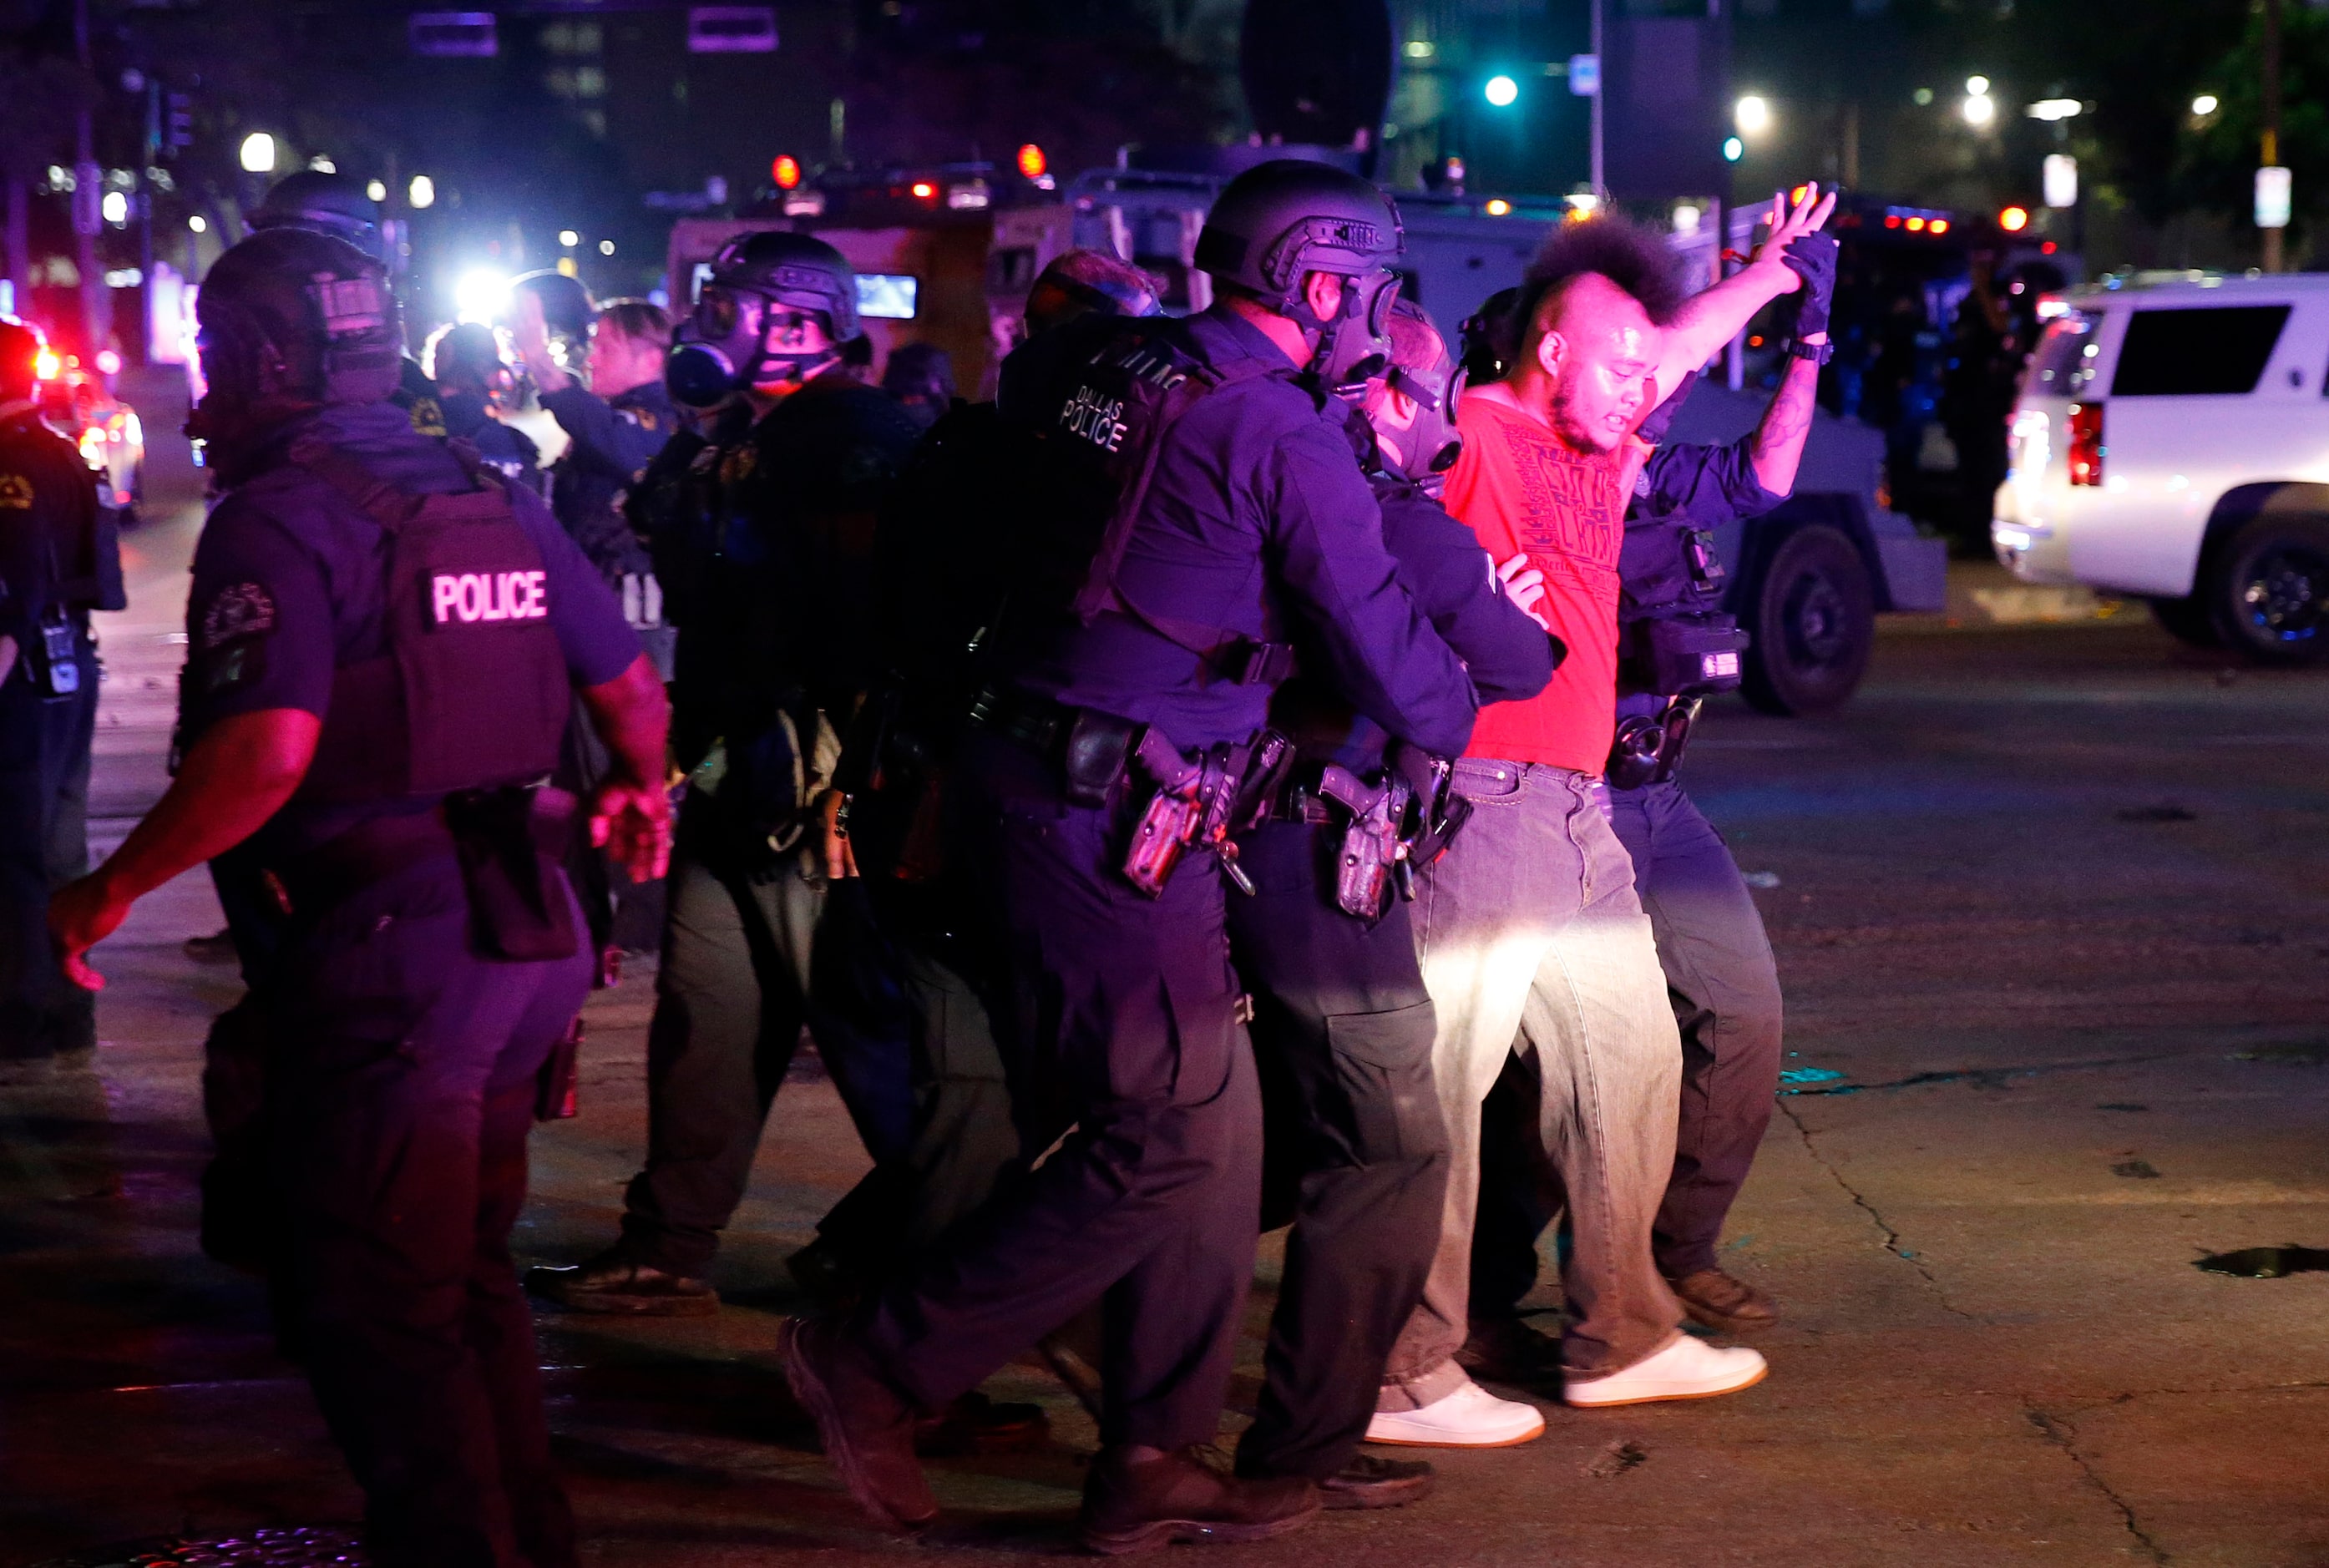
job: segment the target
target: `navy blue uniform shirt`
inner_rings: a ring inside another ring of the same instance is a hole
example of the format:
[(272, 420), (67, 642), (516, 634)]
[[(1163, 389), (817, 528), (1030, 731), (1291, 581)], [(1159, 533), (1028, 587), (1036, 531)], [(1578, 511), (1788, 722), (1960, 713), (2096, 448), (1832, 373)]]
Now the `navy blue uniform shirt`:
[[(1726, 446), (1672, 442), (1659, 446), (1649, 458), (1637, 480), (1627, 514), (1620, 559), (1620, 579), (1630, 583), (1637, 574), (1656, 568), (1652, 553), (1677, 549), (1676, 530), (1682, 526), (1713, 530), (1740, 519), (1755, 517), (1778, 505), (1786, 498), (1765, 489), (1755, 474), (1751, 455), (1754, 437), (1751, 433)], [(1664, 697), (1620, 692), (1618, 716), (1650, 715), (1664, 706)]]
[(539, 465), (540, 451), (530, 437), (494, 417), (484, 399), (472, 392), (440, 393), (439, 403), (447, 436), (470, 443), (486, 465), (541, 495), (544, 489)]
[(98, 505), (96, 476), (73, 444), (42, 422), (34, 409), (27, 408), (0, 422), (0, 635), (14, 639), (20, 653), (37, 640), (39, 616), (60, 596), (66, 581), (85, 570)]
[[(391, 540), (377, 521), (320, 478), (299, 472), (253, 489), (249, 484), (230, 493), (210, 516), (196, 546), (187, 616), (189, 659), (181, 687), (182, 741), (189, 746), (222, 717), (267, 709), (297, 709), (329, 722), (335, 669), (387, 653), (385, 586)], [(511, 485), (512, 509), (543, 561), (548, 614), (575, 687), (596, 686), (616, 679), (638, 656), (639, 645), (610, 591), (535, 495)], [(408, 415), (391, 403), (332, 406), (305, 426), (407, 493), (453, 493), (471, 488), (467, 474), (445, 446), (414, 432)], [(432, 798), (325, 808), (294, 800), (260, 831), (267, 852), (306, 850), (372, 817), (429, 808)], [(476, 700), (492, 701), (492, 672), (480, 671)]]
[(646, 550), (620, 512), (623, 499), (681, 424), (679, 415), (659, 379), (605, 399), (575, 382), (540, 399), (570, 440), (568, 448), (552, 466), (550, 494), (555, 515), (595, 564), (612, 577), (651, 571)]
[[(1218, 627), (1263, 643), (1300, 641), (1320, 678), (1390, 733), (1443, 756), (1462, 752), (1476, 716), (1476, 694), (1461, 663), (1401, 590), (1384, 538), (1381, 513), (1347, 442), (1341, 404), (1325, 407), (1294, 380), (1294, 363), (1258, 328), (1220, 305), (1180, 324), (1183, 346), (1217, 369), (1258, 356), (1273, 372), (1230, 384), (1198, 399), (1166, 437), (1141, 514), (1129, 534), (1117, 586), (1149, 614)], [(1087, 624), (1070, 619), (1021, 678), (1024, 686), (1064, 702), (1157, 726), (1185, 748), (1244, 739), (1266, 721), (1270, 688), (1218, 679), (1194, 655), (1128, 615), (1107, 612)]]
[[(1381, 509), (1384, 541), (1393, 559), (1398, 581), (1444, 642), (1463, 660), (1481, 703), (1526, 699), (1542, 690), (1555, 668), (1551, 636), (1507, 598), (1489, 557), (1471, 530), (1402, 475), (1377, 474), (1371, 482)], [(1334, 762), (1362, 774), (1381, 765), (1388, 738), (1383, 730), (1302, 674), (1282, 686), (1271, 707), (1272, 723), (1296, 738), (1306, 759)]]

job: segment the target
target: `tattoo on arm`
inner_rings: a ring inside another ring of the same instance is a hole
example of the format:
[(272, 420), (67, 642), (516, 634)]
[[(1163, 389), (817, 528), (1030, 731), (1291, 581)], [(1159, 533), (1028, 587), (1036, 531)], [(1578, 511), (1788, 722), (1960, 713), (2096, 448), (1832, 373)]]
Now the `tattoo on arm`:
[(1783, 495), (1792, 492), (1800, 459), (1810, 428), (1820, 370), (1815, 361), (1792, 359), (1778, 390), (1759, 423), (1750, 454), (1758, 480), (1767, 491)]

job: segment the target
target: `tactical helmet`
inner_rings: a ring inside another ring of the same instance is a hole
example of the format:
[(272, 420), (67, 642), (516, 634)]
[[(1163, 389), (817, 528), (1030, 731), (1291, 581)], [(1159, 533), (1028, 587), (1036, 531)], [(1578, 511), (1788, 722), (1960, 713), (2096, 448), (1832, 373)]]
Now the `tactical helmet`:
[[(1387, 316), (1399, 283), (1385, 267), (1403, 254), (1403, 230), (1392, 202), (1371, 183), (1325, 164), (1282, 158), (1259, 164), (1232, 179), (1210, 211), (1195, 247), (1195, 266), (1226, 285), (1245, 290), (1278, 314), (1321, 333), (1311, 369), (1320, 382), (1349, 391), (1380, 371), (1388, 359)], [(1334, 321), (1321, 320), (1309, 307), (1302, 282), (1314, 270), (1345, 277), (1343, 308)]]
[[(718, 252), (692, 314), (678, 328), (666, 366), (666, 384), (674, 399), (697, 408), (713, 407), (738, 390), (780, 380), (801, 380), (841, 358), (841, 346), (860, 337), (854, 272), (838, 250), (820, 239), (788, 230), (768, 230), (738, 237)], [(813, 312), (825, 318), (833, 347), (809, 352), (786, 352), (768, 348), (768, 314), (772, 306)]]
[(249, 223), (254, 233), (284, 227), (340, 238), (384, 265), (388, 259), (378, 204), (367, 195), (364, 185), (348, 175), (309, 170), (291, 174), (270, 189), (258, 209), (250, 213)]
[(208, 390), (244, 402), (276, 397), (313, 403), (358, 403), (385, 400), (398, 387), (401, 335), (396, 309), (380, 263), (347, 241), (311, 230), (284, 227), (261, 231), (231, 248), (213, 264), (197, 296), (198, 338)]
[(198, 343), (206, 391), (185, 426), (190, 438), (220, 447), (218, 465), (230, 483), (279, 425), (318, 404), (383, 402), (399, 388), (401, 339), (396, 306), (381, 263), (345, 240), (301, 228), (279, 227), (255, 234), (224, 251), (204, 277), (197, 299)]
[(1460, 455), (1463, 439), (1457, 427), (1457, 408), (1466, 389), (1466, 372), (1456, 361), (1444, 335), (1421, 305), (1401, 298), (1391, 306), (1393, 361), (1384, 378), (1387, 385), (1412, 399), (1418, 409), (1414, 421), (1396, 438), (1407, 459), (1403, 465), (1410, 477), (1430, 489)]

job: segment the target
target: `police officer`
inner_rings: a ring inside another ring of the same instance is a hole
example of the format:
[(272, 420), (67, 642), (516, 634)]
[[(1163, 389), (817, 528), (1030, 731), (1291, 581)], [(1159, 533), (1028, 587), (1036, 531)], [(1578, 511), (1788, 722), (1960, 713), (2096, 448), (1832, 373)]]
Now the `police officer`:
[[(624, 500), (683, 421), (664, 384), (663, 366), (673, 335), (667, 313), (646, 299), (609, 300), (581, 319), (579, 334), (568, 329), (565, 363), (556, 352), (542, 296), (557, 282), (579, 292), (580, 286), (553, 273), (513, 286), (516, 304), (512, 342), (542, 403), (570, 440), (548, 472), (553, 512), (623, 599), (627, 615), (667, 680), (675, 633), (662, 619), (662, 594), (646, 549), (623, 510)], [(572, 373), (586, 367), (587, 380)]]
[[(550, 271), (522, 277), (514, 284), (513, 344), (544, 409), (552, 414), (570, 441), (548, 472), (552, 512), (617, 594), (659, 674), (669, 680), (675, 633), (663, 616), (661, 590), (646, 549), (621, 509), (625, 497), (678, 427), (680, 418), (663, 385), (663, 361), (672, 333), (666, 313), (646, 300), (617, 300), (595, 308), (578, 281)], [(567, 864), (611, 979), (620, 953), (652, 949), (659, 940), (664, 911), (660, 887), (635, 887), (589, 846), (577, 844)], [(606, 762), (585, 724), (570, 726), (560, 784), (584, 789), (600, 775)], [(587, 368), (588, 386), (572, 373)]]
[[(247, 221), (254, 233), (276, 228), (301, 229), (344, 239), (385, 268), (392, 287), (401, 281), (402, 258), (382, 222), (379, 208), (361, 183), (347, 175), (312, 170), (294, 172), (270, 189)], [(389, 400), (407, 412), (417, 433), (441, 439), (447, 433), (436, 387), (421, 366), (408, 354), (399, 354), (399, 385)]]
[(957, 396), (957, 385), (949, 354), (936, 344), (917, 343), (901, 345), (891, 354), (882, 372), (882, 389), (897, 399), (920, 428), (928, 429), (946, 412)]
[[(1419, 1297), (1436, 1244), (1446, 1176), (1446, 1132), (1431, 1076), (1434, 1014), (1418, 964), (1408, 905), (1392, 885), (1401, 851), (1429, 853), (1431, 837), (1447, 831), (1431, 769), (1389, 765), (1386, 735), (1325, 681), (1304, 674), (1278, 689), (1271, 721), (1297, 740), (1301, 762), (1273, 820), (1240, 839), (1240, 857), (1259, 896), (1229, 900), (1230, 950), (1254, 1001), (1251, 1029), (1269, 1121), (1264, 1224), (1292, 1222), (1257, 1415), (1237, 1451), (1240, 1474), (1301, 1476), (1319, 1483), (1330, 1507), (1387, 1507), (1420, 1498), (1433, 1480), (1428, 1463), (1356, 1455), (1391, 1346)], [(1463, 380), (1429, 315), (1402, 299), (1391, 316), (1391, 362), (1366, 382), (1353, 428), (1382, 510), (1384, 536), (1403, 587), (1466, 664), (1481, 701), (1526, 699), (1543, 689), (1558, 644), (1524, 609), (1543, 589), (1522, 556), (1510, 564), (1521, 599), (1511, 598), (1471, 530), (1449, 517), (1433, 496), (1458, 443), (1452, 418)]]
[(395, 1568), (573, 1564), (573, 1521), (550, 1460), (531, 1322), (506, 1248), (525, 1187), (525, 1138), (589, 981), (572, 901), (546, 842), (575, 803), (535, 798), (578, 689), (619, 765), (589, 812), (589, 831), (647, 873), (667, 850), (667, 805), (660, 786), (666, 711), (660, 687), (609, 596), (536, 497), (468, 469), (385, 401), (396, 383), (396, 314), (378, 265), (342, 241), (288, 230), (247, 239), (212, 267), (198, 305), (208, 390), (197, 418), (228, 490), (198, 543), (189, 606), (183, 762), (166, 794), (99, 870), (58, 893), (50, 917), (67, 974), (94, 990), (86, 951), (119, 925), (134, 900), (202, 860), (250, 839), (288, 918), (289, 945), (255, 992), (272, 1046), (269, 1112), (276, 1190), (285, 1216), (276, 1293), (325, 1417), (364, 1489), (371, 1560)]
[[(1721, 1332), (1745, 1333), (1774, 1325), (1777, 1309), (1766, 1293), (1720, 1267), (1717, 1250), (1725, 1219), (1745, 1180), (1771, 1116), (1782, 1056), (1782, 997), (1771, 948), (1757, 907), (1729, 849), (1676, 775), (1704, 697), (1738, 686), (1737, 650), (1746, 642), (1719, 608), (1728, 575), (1712, 548), (1711, 530), (1777, 508), (1791, 493), (1811, 426), (1834, 280), (1836, 240), (1818, 231), (1794, 238), (1784, 257), (1805, 281), (1781, 383), (1754, 432), (1725, 446), (1663, 440), (1692, 383), (1686, 379), (1640, 427), (1642, 439), (1659, 443), (1637, 481), (1620, 552), (1620, 654), (1617, 733), (1608, 773), (1612, 825), (1633, 864), (1636, 891), (1649, 917), (1682, 1039), (1683, 1070), (1674, 1171), (1654, 1221), (1651, 1247), (1657, 1268), (1692, 1319)], [(1535, 1237), (1545, 1217), (1529, 1154), (1534, 1086), (1516, 1059), (1485, 1105), (1481, 1220), (1476, 1232), (1470, 1359), (1499, 1376), (1523, 1378), (1545, 1366), (1551, 1350), (1513, 1314), (1536, 1275)]]
[(1064, 373), (1020, 386), (1000, 412), (1040, 433), (1043, 455), (1027, 477), (1026, 577), (996, 686), (948, 776), (946, 851), (961, 876), (991, 894), (985, 930), (1006, 988), (995, 1000), (1025, 1116), (1070, 1132), (1056, 1151), (856, 1314), (787, 1324), (786, 1371), (851, 1492), (877, 1521), (914, 1529), (938, 1511), (911, 1450), (915, 1411), (938, 1407), (1091, 1302), (1106, 1302), (1105, 1405), (1080, 1524), (1086, 1543), (1110, 1554), (1187, 1539), (1257, 1540), (1300, 1526), (1320, 1507), (1306, 1477), (1225, 1477), (1192, 1451), (1214, 1438), (1252, 1268), (1259, 1215), (1259, 1098), (1223, 930), (1230, 861), (1219, 850), (1240, 790), (1266, 787), (1276, 746), (1259, 731), (1297, 630), (1360, 712), (1434, 754), (1459, 747), (1469, 732), (1475, 693), (1458, 662), (1398, 588), (1375, 501), (1352, 458), (1340, 408), (1297, 378), (1314, 364), (1329, 383), (1380, 340), (1400, 233), (1390, 203), (1367, 183), (1321, 164), (1280, 160), (1234, 180), (1210, 213), (1196, 257), (1221, 290), (1213, 308), (1187, 321), (1089, 319), (1032, 340)]
[(906, 1041), (809, 1017), (813, 951), (825, 944), (832, 903), (813, 819), (837, 752), (837, 725), (864, 686), (872, 527), (881, 499), (919, 432), (891, 399), (845, 374), (840, 347), (860, 336), (853, 272), (836, 249), (810, 237), (782, 231), (750, 234), (724, 248), (666, 365), (669, 390), (691, 408), (721, 407), (711, 435), (674, 440), (633, 490), (630, 512), (648, 539), (678, 637), (674, 701), (676, 763), (689, 772), (650, 1036), (648, 1159), (627, 1189), (620, 1240), (578, 1267), (533, 1271), (531, 1286), (571, 1309), (618, 1313), (700, 1314), (718, 1310), (707, 1276), (722, 1230), (744, 1195), (759, 1139), (806, 1019), (867, 1145), (879, 1160), (901, 1149), (912, 1134)]
[(121, 609), (119, 561), (109, 530), (101, 530), (96, 477), (72, 444), (41, 423), (36, 365), (43, 345), (34, 328), (0, 318), (0, 1061), (42, 1066), (60, 1056), (80, 1056), (96, 1044), (89, 994), (62, 981), (50, 952), (44, 916), (51, 892), (87, 870), (87, 799), (98, 687), (97, 655), (88, 620), (91, 608)]
[(479, 323), (458, 323), (438, 329), (426, 343), (427, 371), (436, 388), (447, 436), (467, 443), (487, 467), (540, 494), (544, 493), (538, 446), (524, 432), (501, 420), (500, 412), (515, 401), (516, 383), (493, 328)]

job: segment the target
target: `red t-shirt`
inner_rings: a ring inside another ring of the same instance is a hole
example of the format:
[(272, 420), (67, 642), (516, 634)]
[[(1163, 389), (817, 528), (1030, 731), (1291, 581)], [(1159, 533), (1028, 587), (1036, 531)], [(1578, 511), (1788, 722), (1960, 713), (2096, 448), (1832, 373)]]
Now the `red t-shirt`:
[(1524, 549), (1545, 578), (1546, 595), (1539, 608), (1569, 652), (1544, 690), (1532, 699), (1491, 704), (1480, 711), (1466, 756), (1560, 765), (1598, 777), (1605, 768), (1615, 727), (1617, 612), (1627, 484), (1639, 461), (1627, 447), (1605, 454), (1580, 453), (1557, 438), (1549, 427), (1518, 410), (1500, 386), (1470, 390), (1460, 404), (1463, 453), (1446, 478), (1445, 505), (1467, 524), (1498, 563)]

